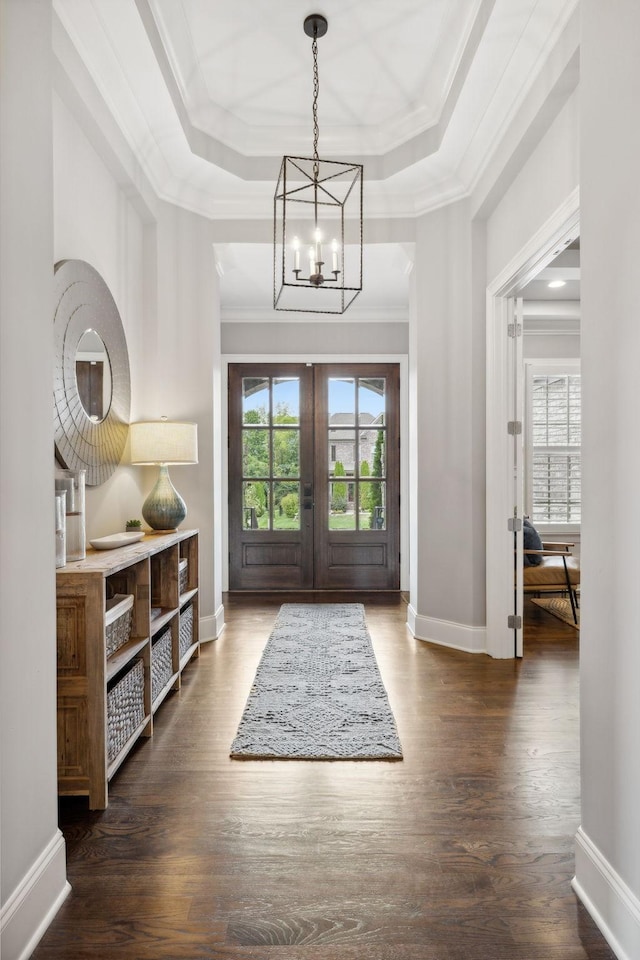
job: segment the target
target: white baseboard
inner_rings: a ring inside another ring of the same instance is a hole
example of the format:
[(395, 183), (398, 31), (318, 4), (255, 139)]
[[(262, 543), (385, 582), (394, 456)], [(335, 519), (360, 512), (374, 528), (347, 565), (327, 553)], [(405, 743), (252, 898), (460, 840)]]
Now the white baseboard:
[(417, 613), (410, 603), (407, 608), (407, 626), (415, 638), (436, 644), (474, 654), (486, 653), (486, 627), (475, 627), (448, 621), (422, 616)]
[(573, 888), (619, 960), (634, 960), (640, 956), (640, 901), (580, 827), (576, 835), (575, 862), (576, 874), (572, 883)]
[(225, 627), (224, 612), (224, 606), (222, 603), (213, 615), (201, 618), (199, 622), (200, 636), (200, 641), (204, 643), (218, 639)]
[(55, 835), (2, 908), (0, 915), (0, 955), (3, 960), (28, 960), (71, 888), (66, 879), (65, 841), (62, 834), (58, 829)]

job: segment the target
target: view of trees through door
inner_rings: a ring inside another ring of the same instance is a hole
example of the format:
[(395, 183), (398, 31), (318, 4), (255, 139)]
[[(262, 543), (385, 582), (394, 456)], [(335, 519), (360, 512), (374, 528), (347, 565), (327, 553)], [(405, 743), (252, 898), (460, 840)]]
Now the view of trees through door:
[(399, 380), (397, 364), (243, 364), (229, 367), (229, 497), (230, 589), (399, 589)]

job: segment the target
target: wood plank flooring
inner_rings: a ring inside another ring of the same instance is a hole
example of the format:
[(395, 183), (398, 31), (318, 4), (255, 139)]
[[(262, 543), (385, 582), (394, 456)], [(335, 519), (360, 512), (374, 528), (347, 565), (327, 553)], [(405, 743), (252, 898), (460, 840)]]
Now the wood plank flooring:
[(406, 607), (399, 599), (366, 600), (367, 621), (404, 748), (404, 762), (231, 761), (228, 754), (260, 656), (282, 599), (226, 598), (227, 630), (185, 671), (183, 690), (169, 698), (157, 715), (153, 740), (142, 742), (111, 783), (109, 809), (90, 813), (83, 799), (61, 801), (61, 824), (67, 841), (69, 879), (74, 889), (33, 955), (36, 960), (197, 960), (613, 960), (614, 956), (569, 887), (573, 871), (573, 836), (579, 824), (577, 668), (578, 642), (576, 630), (529, 604), (524, 661), (499, 661), (443, 649), (411, 639), (405, 627)]

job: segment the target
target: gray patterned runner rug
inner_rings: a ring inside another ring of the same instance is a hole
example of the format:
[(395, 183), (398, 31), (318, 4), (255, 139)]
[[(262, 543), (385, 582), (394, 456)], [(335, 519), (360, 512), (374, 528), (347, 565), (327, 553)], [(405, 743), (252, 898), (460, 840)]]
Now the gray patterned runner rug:
[(230, 754), (235, 759), (402, 760), (402, 750), (365, 621), (363, 605), (358, 603), (339, 604), (285, 604), (281, 606), (273, 631), (264, 650)]

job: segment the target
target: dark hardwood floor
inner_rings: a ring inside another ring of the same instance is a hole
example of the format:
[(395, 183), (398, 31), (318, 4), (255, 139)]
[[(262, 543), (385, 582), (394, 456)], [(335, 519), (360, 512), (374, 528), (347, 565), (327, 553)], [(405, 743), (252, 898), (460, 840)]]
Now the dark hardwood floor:
[(227, 754), (280, 600), (252, 598), (226, 600), (227, 629), (184, 673), (184, 687), (158, 711), (153, 740), (142, 742), (111, 783), (109, 809), (91, 813), (81, 798), (61, 802), (61, 823), (68, 845), (68, 871), (73, 890), (35, 952), (35, 960), (166, 960), (488, 960), (613, 960), (613, 954), (572, 891), (573, 836), (580, 822), (577, 689), (578, 643), (576, 630), (528, 604), (524, 660), (518, 662), (468, 655), (412, 640), (405, 627), (405, 604), (398, 599), (366, 600), (368, 624), (403, 744), (404, 762), (290, 762), (231, 761)]

